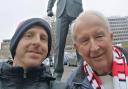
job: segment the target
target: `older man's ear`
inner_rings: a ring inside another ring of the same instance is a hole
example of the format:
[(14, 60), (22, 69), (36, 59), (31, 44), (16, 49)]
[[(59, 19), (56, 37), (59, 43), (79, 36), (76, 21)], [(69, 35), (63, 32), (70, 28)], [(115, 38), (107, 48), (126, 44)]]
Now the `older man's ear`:
[(79, 47), (78, 48), (79, 45), (75, 43), (73, 45), (75, 49), (76, 49), (79, 54), (80, 54)]
[(113, 39), (113, 32), (110, 32), (110, 35), (112, 41)]

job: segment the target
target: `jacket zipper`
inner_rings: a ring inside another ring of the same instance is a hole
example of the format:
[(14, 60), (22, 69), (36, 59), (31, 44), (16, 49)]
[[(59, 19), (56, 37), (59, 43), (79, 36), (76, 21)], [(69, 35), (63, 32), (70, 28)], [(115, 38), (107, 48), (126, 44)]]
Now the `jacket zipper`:
[(23, 78), (27, 78), (27, 71), (25, 69), (24, 72)]

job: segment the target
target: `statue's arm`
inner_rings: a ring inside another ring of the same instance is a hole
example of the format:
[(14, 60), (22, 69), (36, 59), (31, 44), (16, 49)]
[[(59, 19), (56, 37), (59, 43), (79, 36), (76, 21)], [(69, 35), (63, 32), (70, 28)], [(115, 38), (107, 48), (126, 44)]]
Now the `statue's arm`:
[(47, 12), (50, 13), (50, 12), (53, 13), (52, 10), (52, 9), (54, 5), (56, 0), (50, 0), (48, 1)]

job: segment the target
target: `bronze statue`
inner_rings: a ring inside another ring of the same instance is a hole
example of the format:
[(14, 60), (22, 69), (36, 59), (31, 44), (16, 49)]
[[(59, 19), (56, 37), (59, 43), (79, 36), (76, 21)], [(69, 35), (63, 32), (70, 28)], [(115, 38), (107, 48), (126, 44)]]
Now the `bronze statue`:
[[(74, 19), (76, 19), (77, 16), (83, 11), (82, 4), (82, 0), (58, 0), (57, 4), (56, 19), (56, 41), (55, 54), (54, 58), (56, 63), (55, 66), (54, 74), (57, 79), (60, 80), (62, 76), (64, 69), (63, 63), (64, 55), (64, 50), (66, 41), (67, 33), (68, 35), (69, 26)], [(54, 15), (52, 11), (52, 9), (56, 0), (49, 0), (47, 10), (48, 17), (49, 15), (50, 17)]]

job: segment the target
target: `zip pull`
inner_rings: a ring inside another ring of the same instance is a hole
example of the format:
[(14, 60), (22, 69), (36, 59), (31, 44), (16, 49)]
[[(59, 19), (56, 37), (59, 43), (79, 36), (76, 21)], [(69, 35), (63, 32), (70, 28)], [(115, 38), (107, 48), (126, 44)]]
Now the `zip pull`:
[(24, 74), (23, 77), (26, 78), (27, 78), (27, 72), (28, 71), (24, 70)]

